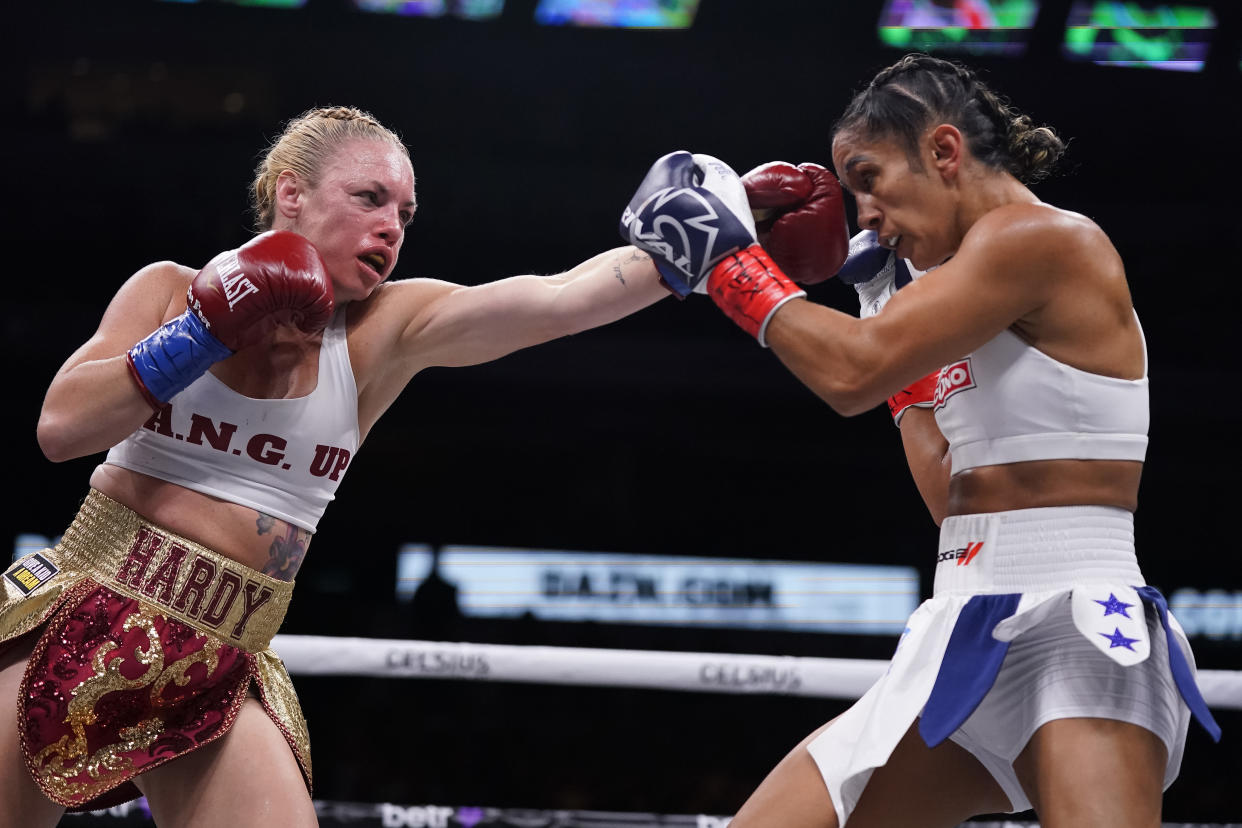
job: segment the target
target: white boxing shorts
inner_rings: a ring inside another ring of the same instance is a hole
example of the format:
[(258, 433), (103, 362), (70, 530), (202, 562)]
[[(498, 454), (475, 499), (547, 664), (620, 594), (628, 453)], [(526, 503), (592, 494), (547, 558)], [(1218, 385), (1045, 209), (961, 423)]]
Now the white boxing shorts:
[(1121, 720), (1147, 728), (1163, 740), (1168, 752), (1164, 788), (1176, 779), (1192, 714), (1218, 740), (1220, 732), (1195, 684), (1193, 657), (1185, 635), (1159, 592), (1145, 584), (1134, 553), (1133, 514), (1123, 509), (1090, 506), (1042, 508), (950, 517), (942, 525), (933, 595), (911, 615), (886, 674), (808, 746), (829, 790), (840, 825), (845, 826), (874, 769), (884, 765), (899, 740), (916, 720), (925, 743), (933, 747), (948, 738), (970, 751), (998, 781), (1016, 813), (1032, 807), (1011, 765), (1040, 725), (1059, 718), (1084, 717)]

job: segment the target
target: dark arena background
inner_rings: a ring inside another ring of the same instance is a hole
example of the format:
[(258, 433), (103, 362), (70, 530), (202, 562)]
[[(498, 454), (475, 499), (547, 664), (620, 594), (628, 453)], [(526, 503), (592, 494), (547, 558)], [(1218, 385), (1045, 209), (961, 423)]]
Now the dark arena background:
[[(1239, 563), (1239, 242), (1242, 237), (1242, 4), (1227, 0), (1162, 3), (990, 2), (999, 28), (939, 27), (901, 15), (967, 4), (861, 0), (544, 3), (537, 0), (355, 3), (342, 0), (266, 3), (29, 0), (6, 5), (6, 299), (2, 317), (8, 387), (3, 408), (9, 473), (4, 524), (16, 552), (56, 538), (72, 518), (100, 455), (52, 465), (34, 438), (42, 396), (55, 370), (92, 332), (111, 294), (134, 270), (162, 258), (196, 266), (248, 238), (247, 187), (258, 155), (287, 119), (315, 105), (346, 104), (367, 109), (400, 134), (412, 152), (419, 204), (396, 273), (475, 284), (518, 273), (555, 273), (620, 242), (619, 214), (654, 159), (676, 148), (716, 155), (741, 172), (768, 160), (829, 162), (830, 128), (855, 90), (905, 51), (921, 48), (968, 61), (1021, 109), (1071, 140), (1059, 174), (1035, 188), (1043, 199), (1094, 218), (1120, 249), (1150, 349), (1151, 441), (1136, 520), (1140, 562), (1191, 633), (1200, 669), (1236, 672), (1215, 712), (1225, 734), (1217, 745), (1192, 724), (1181, 775), (1164, 798), (1169, 823), (1242, 823), (1242, 567)], [(885, 565), (914, 601), (930, 593), (935, 530), (906, 471), (898, 434), (883, 407), (850, 419), (836, 415), (702, 297), (666, 301), (622, 321), (473, 368), (423, 372), (372, 431), (320, 526), (282, 633), (287, 635), (668, 652), (886, 660), (901, 629), (789, 624), (774, 611), (799, 564)], [(770, 769), (802, 736), (849, 706), (848, 698), (792, 694), (781, 671), (743, 665), (698, 672), (709, 690), (489, 677), (489, 650), (392, 647), (383, 658), (393, 676), (292, 671), (310, 727), (323, 825), (722, 825)], [(510, 592), (472, 585), (480, 567), (447, 567), (475, 546), (514, 571)], [(64, 826), (148, 824), (141, 804), (64, 819)], [(856, 314), (855, 291), (832, 280), (809, 288), (812, 299)], [(670, 597), (664, 578), (689, 610), (661, 615)], [(885, 591), (874, 587), (855, 604), (866, 613)]]

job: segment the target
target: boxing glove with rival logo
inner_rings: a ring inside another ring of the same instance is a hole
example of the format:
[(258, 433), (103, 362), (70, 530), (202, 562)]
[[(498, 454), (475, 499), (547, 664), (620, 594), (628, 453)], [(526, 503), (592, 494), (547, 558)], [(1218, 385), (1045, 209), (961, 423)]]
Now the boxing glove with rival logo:
[[(907, 260), (897, 256), (894, 251), (879, 244), (876, 231), (866, 230), (855, 235), (850, 241), (849, 254), (837, 277), (855, 286), (859, 297), (861, 318), (868, 318), (877, 314), (898, 290), (923, 275), (924, 271), (915, 270)], [(887, 403), (894, 422), (898, 427), (907, 410), (912, 407), (931, 408), (933, 403), (940, 370), (936, 370), (889, 397)]]
[(680, 296), (706, 292), (729, 317), (766, 347), (765, 332), (773, 314), (788, 301), (806, 294), (781, 271), (756, 240), (756, 230), (745, 189), (735, 171), (715, 157), (678, 150), (656, 160), (623, 212), (619, 229), (623, 239), (651, 254), (665, 282)]

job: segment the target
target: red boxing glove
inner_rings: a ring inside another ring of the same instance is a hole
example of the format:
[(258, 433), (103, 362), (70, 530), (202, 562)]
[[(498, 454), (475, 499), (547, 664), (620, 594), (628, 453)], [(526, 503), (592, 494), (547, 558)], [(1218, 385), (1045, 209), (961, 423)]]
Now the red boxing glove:
[(729, 255), (714, 267), (708, 278), (708, 293), (716, 304), (737, 324), (757, 339), (761, 346), (767, 347), (765, 339), (767, 326), (776, 310), (791, 299), (805, 296), (806, 292), (791, 281), (772, 260), (759, 244), (753, 244), (746, 248)]
[(261, 340), (277, 325), (292, 325), (307, 333), (314, 333), (324, 329), (330, 320), (334, 307), (333, 287), (321, 257), (311, 242), (299, 234), (289, 231), (267, 231), (233, 251), (224, 252), (212, 259), (194, 278), (187, 290), (188, 308), (223, 345), (234, 351)]
[(741, 178), (755, 219), (758, 240), (781, 269), (797, 283), (812, 284), (828, 280), (840, 270), (849, 252), (849, 237), (841, 186), (831, 171), (815, 163), (792, 164), (776, 161), (755, 168)]
[(911, 407), (920, 407), (929, 408), (933, 407), (936, 388), (938, 383), (940, 373), (938, 369), (890, 397), (887, 402), (895, 424), (900, 426), (900, 422), (906, 410)]

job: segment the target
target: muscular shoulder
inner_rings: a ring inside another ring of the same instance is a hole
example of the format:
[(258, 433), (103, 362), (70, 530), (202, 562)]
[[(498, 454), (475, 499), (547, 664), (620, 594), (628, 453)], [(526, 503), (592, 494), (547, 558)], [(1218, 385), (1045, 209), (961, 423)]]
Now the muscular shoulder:
[(356, 330), (369, 332), (368, 337), (389, 338), (389, 345), (394, 344), (396, 338), (409, 335), (412, 329), (416, 330), (434, 315), (436, 305), (443, 297), (456, 290), (461, 290), (462, 286), (440, 280), (424, 278), (411, 278), (380, 284), (368, 298), (351, 304), (349, 314), (349, 324), (351, 336)]
[(963, 239), (961, 251), (1002, 258), (1019, 267), (1025, 264), (1044, 270), (1051, 265), (1060, 270), (1066, 261), (1112, 249), (1111, 243), (1098, 225), (1084, 215), (1042, 203), (1006, 204), (988, 212), (972, 226)]
[(158, 261), (145, 266), (133, 274), (118, 291), (112, 307), (125, 313), (132, 312), (158, 314), (164, 321), (184, 311), (186, 306), (186, 288), (197, 273), (195, 269), (170, 261)]
[(426, 306), (444, 293), (463, 288), (461, 285), (433, 278), (419, 277), (395, 280), (381, 284), (363, 303), (380, 307), (394, 307), (400, 305), (407, 308), (412, 305)]
[[(1080, 364), (1080, 355), (1073, 349), (1081, 346), (1082, 330), (1098, 330), (1102, 319), (1129, 324), (1131, 300), (1120, 255), (1102, 229), (1087, 216), (1043, 204), (1020, 204), (1003, 206), (983, 217), (970, 231), (996, 285), (1021, 298), (1020, 313), (1014, 324), (1027, 340), (1069, 364)], [(1107, 374), (1117, 369), (1109, 367), (1102, 372)]]
[(351, 357), (362, 384), (377, 373), (396, 368), (399, 373), (413, 375), (419, 368), (413, 365), (396, 365), (416, 358), (419, 335), (434, 317), (436, 307), (445, 296), (464, 288), (455, 284), (434, 279), (414, 278), (381, 284), (367, 299), (351, 303), (348, 312), (348, 333)]
[(152, 263), (145, 266), (132, 275), (129, 281), (139, 284), (146, 289), (151, 289), (173, 291), (179, 290), (184, 291), (197, 273), (196, 269), (170, 261), (164, 260)]

